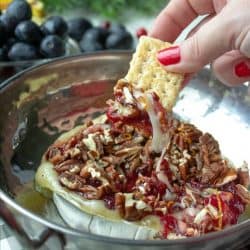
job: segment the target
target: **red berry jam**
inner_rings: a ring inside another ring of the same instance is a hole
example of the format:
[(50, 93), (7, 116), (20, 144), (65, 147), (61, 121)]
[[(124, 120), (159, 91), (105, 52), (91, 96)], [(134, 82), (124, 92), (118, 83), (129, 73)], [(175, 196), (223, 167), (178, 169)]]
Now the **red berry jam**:
[(163, 225), (163, 231), (162, 233), (164, 238), (167, 238), (168, 234), (172, 232), (178, 232), (178, 226), (176, 218), (171, 215), (165, 215), (160, 218), (161, 222)]
[(105, 206), (109, 209), (113, 209), (111, 210), (115, 209), (115, 194), (113, 193), (109, 194), (106, 194), (103, 198), (103, 199)]
[(145, 35), (146, 37), (147, 35), (147, 30), (145, 28), (141, 27), (142, 28), (138, 28), (136, 31), (136, 34), (137, 38), (141, 38), (140, 37)]

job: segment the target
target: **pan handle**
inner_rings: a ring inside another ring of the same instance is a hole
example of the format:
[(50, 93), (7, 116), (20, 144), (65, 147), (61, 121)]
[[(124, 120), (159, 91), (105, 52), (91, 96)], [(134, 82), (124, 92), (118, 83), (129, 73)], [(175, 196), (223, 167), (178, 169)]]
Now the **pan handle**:
[(66, 243), (65, 238), (62, 234), (50, 228), (47, 228), (41, 232), (39, 236), (36, 237), (36, 239), (32, 239), (22, 227), (18, 222), (12, 212), (8, 209), (3, 200), (0, 199), (0, 217), (2, 217), (5, 222), (10, 228), (18, 237), (21, 241), (21, 243), (25, 244), (34, 249), (36, 249), (40, 247), (45, 244), (48, 239), (55, 235), (58, 237), (61, 247), (62, 250), (63, 250)]

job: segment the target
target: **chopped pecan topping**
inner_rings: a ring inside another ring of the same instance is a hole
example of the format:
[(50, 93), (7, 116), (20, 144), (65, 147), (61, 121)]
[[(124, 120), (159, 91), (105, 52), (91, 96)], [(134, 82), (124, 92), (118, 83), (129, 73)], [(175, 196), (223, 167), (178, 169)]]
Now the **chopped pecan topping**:
[(142, 210), (140, 210), (136, 209), (135, 205), (127, 207), (125, 207), (124, 219), (130, 221), (137, 221), (144, 217), (145, 216), (145, 212)]
[(56, 164), (57, 164), (63, 161), (64, 159), (64, 157), (59, 147), (57, 146), (51, 146), (46, 153), (46, 159), (48, 159), (51, 163)]
[(86, 182), (85, 179), (84, 179), (77, 175), (69, 173), (70, 172), (65, 172), (59, 175), (59, 180), (62, 185), (70, 189), (71, 190), (79, 190), (83, 187)]
[(115, 198), (115, 206), (119, 213), (122, 218), (124, 218), (125, 212), (125, 198), (124, 194), (120, 193), (116, 193)]
[(70, 160), (67, 160), (57, 165), (55, 165), (55, 170), (59, 173), (63, 172), (68, 171), (73, 174), (77, 174), (80, 173), (82, 166), (82, 164), (80, 162), (73, 159), (68, 159)]
[(209, 133), (203, 133), (194, 126), (180, 121), (164, 111), (159, 103), (157, 96), (153, 95), (154, 108), (160, 123), (161, 133), (169, 139), (163, 146), (162, 152), (152, 150), (152, 127), (149, 121), (149, 117), (134, 104), (135, 98), (129, 85), (122, 82), (116, 85), (115, 94), (115, 100), (108, 101), (109, 108), (106, 122), (102, 124), (94, 124), (90, 121), (82, 130), (68, 140), (57, 142), (49, 148), (45, 156), (47, 160), (54, 164), (54, 168), (58, 175), (59, 182), (65, 187), (81, 195), (86, 199), (103, 200), (105, 205), (109, 209), (116, 209), (122, 218), (129, 221), (137, 221), (148, 215), (158, 216), (162, 219), (165, 230), (163, 236), (171, 235), (194, 236), (221, 229), (236, 222), (238, 217), (243, 210), (246, 204), (250, 203), (250, 194), (245, 187), (249, 186), (249, 173), (246, 165), (236, 171), (221, 154), (218, 143)]
[(209, 166), (210, 163), (217, 162), (221, 160), (221, 155), (218, 143), (209, 133), (206, 133), (199, 138), (200, 146), (200, 153), (202, 161), (205, 166)]

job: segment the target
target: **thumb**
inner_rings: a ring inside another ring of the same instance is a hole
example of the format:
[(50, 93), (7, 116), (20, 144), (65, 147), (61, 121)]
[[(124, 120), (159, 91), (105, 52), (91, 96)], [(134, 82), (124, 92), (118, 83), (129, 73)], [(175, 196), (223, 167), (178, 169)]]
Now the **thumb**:
[(238, 50), (247, 57), (250, 56), (250, 29), (248, 23), (250, 23), (250, 18), (244, 16), (236, 21), (233, 17), (234, 13), (229, 10), (222, 12), (205, 24), (191, 37), (180, 44), (158, 52), (157, 59), (158, 57), (159, 62), (165, 66), (166, 70), (174, 72), (187, 73), (196, 72), (202, 68), (205, 65), (211, 62), (225, 53), (234, 49)]

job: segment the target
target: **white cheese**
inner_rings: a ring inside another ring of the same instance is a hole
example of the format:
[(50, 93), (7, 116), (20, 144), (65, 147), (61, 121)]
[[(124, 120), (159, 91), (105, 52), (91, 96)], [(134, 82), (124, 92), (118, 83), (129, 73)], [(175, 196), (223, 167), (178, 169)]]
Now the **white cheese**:
[(161, 169), (161, 163), (163, 159), (166, 152), (166, 146), (162, 151), (161, 155), (157, 163), (156, 168), (156, 174), (158, 179), (162, 182), (168, 186), (166, 187), (170, 190), (169, 191), (173, 193), (174, 191), (173, 187), (171, 186), (170, 181), (169, 181), (167, 176), (165, 174)]
[(133, 104), (134, 103), (134, 99), (132, 95), (127, 87), (124, 87), (123, 90), (124, 95), (126, 103)]
[(141, 210), (150, 211), (152, 210), (150, 206), (143, 201), (141, 200), (137, 200), (133, 199), (133, 194), (131, 193), (127, 194), (123, 194), (125, 195), (125, 207), (130, 207), (135, 205), (136, 209)]
[(113, 109), (116, 110), (119, 115), (124, 116), (128, 116), (132, 114), (133, 114), (134, 111), (133, 110), (130, 106), (126, 105), (128, 106), (125, 106), (116, 101), (115, 103), (114, 101)]
[(141, 193), (144, 194), (146, 193), (145, 187), (146, 183), (144, 183), (140, 185), (139, 184), (138, 188)]
[(94, 138), (95, 134), (88, 134), (87, 138), (83, 138), (82, 140), (85, 145), (86, 145), (88, 149), (92, 151), (96, 151), (97, 150), (95, 140), (94, 142)]
[(152, 150), (158, 153), (160, 153), (164, 147), (165, 146), (168, 144), (169, 140), (167, 133), (163, 133), (161, 127), (161, 125), (158, 117), (155, 111), (154, 110), (152, 94), (148, 93), (144, 95), (147, 99), (147, 105), (146, 110), (149, 116), (152, 127), (153, 132), (152, 143)]
[(191, 159), (191, 156), (186, 149), (184, 150), (183, 151), (183, 155), (185, 159)]
[(90, 173), (92, 178), (100, 178), (101, 177), (101, 173), (97, 171), (92, 167), (88, 167), (88, 172)]
[(186, 193), (190, 196), (193, 201), (193, 204), (196, 204), (197, 203), (196, 199), (191, 190), (186, 187), (185, 186)]
[(101, 175), (101, 172), (95, 169), (96, 163), (91, 161), (87, 161), (86, 165), (87, 163), (86, 167), (85, 165), (86, 170), (90, 173), (92, 178), (96, 178), (100, 180), (100, 182), (101, 180), (103, 185), (107, 185), (109, 184), (108, 180)]
[(196, 216), (194, 220), (194, 223), (198, 224), (202, 222), (205, 218), (208, 212), (206, 208), (203, 208)]
[(103, 139), (105, 140), (103, 140), (105, 144), (106, 144), (113, 141), (113, 140), (110, 134), (110, 128), (106, 129), (108, 128), (104, 129), (104, 138)]
[(213, 218), (218, 219), (220, 216), (219, 212), (215, 207), (210, 204), (209, 203), (206, 207), (209, 213)]
[(142, 93), (138, 90), (134, 90), (133, 93), (137, 101), (137, 105), (139, 109), (144, 110), (148, 113), (149, 117), (152, 127), (153, 132), (152, 143), (152, 150), (158, 153), (160, 153), (164, 147), (165, 146), (166, 146), (169, 141), (168, 135), (167, 134), (162, 132), (159, 119), (155, 111), (154, 110), (154, 105), (153, 98), (151, 93)]

